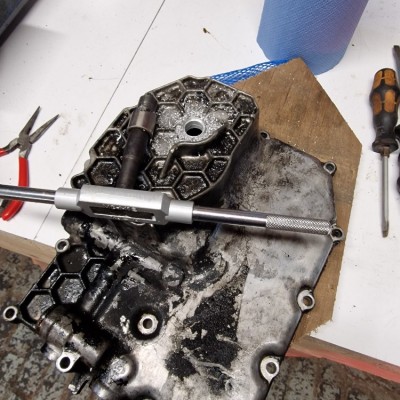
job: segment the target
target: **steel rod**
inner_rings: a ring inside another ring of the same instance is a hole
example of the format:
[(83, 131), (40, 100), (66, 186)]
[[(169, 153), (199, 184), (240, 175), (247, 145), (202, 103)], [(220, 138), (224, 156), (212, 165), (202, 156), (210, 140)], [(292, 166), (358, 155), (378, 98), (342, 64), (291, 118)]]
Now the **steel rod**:
[(56, 191), (52, 190), (32, 188), (28, 187), (20, 187), (5, 185), (0, 185), (0, 199), (9, 200), (17, 200), (29, 202), (43, 203), (50, 204), (54, 204), (55, 196)]
[[(191, 216), (191, 220), (196, 221), (256, 227), (260, 227), (268, 229), (323, 235), (330, 235), (333, 229), (332, 225), (329, 221), (318, 219), (295, 217), (265, 213), (261, 212), (213, 208), (194, 206), (192, 210), (190, 207)], [(78, 205), (78, 200), (75, 192), (78, 189), (65, 189), (61, 188), (56, 191), (52, 190), (41, 189), (0, 185), (0, 198), (11, 200), (17, 200), (53, 204), (55, 203), (57, 192), (57, 208), (75, 210), (75, 206), (79, 211), (82, 204)], [(93, 200), (93, 198), (87, 199), (78, 197), (82, 203), (87, 203), (88, 209), (96, 203), (96, 199), (99, 206), (112, 205), (114, 200), (118, 205), (118, 198), (122, 198), (120, 191), (125, 189), (118, 189), (106, 188), (114, 191), (108, 195), (108, 203), (103, 199), (97, 197)], [(109, 207), (110, 215), (102, 215), (102, 217), (114, 218), (111, 212), (112, 208)], [(136, 210), (140, 205), (132, 203), (132, 208)], [(95, 192), (97, 187), (90, 186)], [(177, 203), (187, 203), (182, 200)], [(145, 207), (146, 212), (152, 212)], [(187, 206), (182, 209), (187, 211)], [(130, 193), (135, 194), (134, 189)], [(183, 204), (176, 207), (183, 207)], [(103, 191), (107, 189), (102, 188)]]
[(382, 233), (383, 237), (387, 237), (389, 229), (389, 211), (388, 188), (388, 156), (384, 155), (382, 157)]

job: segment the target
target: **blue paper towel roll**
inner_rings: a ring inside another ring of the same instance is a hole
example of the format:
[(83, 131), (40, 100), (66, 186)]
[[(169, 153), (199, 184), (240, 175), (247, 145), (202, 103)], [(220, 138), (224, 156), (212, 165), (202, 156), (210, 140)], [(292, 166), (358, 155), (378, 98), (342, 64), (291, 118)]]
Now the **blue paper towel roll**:
[(327, 71), (337, 64), (343, 56), (349, 43), (368, 0), (265, 0), (257, 41), (267, 57), (271, 60), (301, 57), (307, 64), (314, 74), (318, 74)]

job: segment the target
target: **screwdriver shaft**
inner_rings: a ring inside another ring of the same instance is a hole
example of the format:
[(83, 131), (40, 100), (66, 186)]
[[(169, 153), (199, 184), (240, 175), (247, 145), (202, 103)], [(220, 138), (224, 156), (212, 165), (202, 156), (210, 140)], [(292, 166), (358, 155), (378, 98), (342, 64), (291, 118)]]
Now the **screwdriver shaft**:
[(383, 237), (387, 237), (389, 229), (389, 211), (388, 188), (388, 162), (389, 156), (383, 154), (382, 157), (382, 233)]

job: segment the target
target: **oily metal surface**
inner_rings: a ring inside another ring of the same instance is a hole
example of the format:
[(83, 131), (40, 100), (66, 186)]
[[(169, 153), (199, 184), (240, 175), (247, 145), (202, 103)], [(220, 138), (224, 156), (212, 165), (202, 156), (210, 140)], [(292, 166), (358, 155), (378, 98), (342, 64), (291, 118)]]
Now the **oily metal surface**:
[[(77, 392), (87, 379), (97, 395), (105, 399), (123, 398), (184, 399), (257, 399), (266, 397), (270, 381), (279, 371), (279, 365), (302, 314), (305, 304), (299, 303), (299, 295), (314, 287), (333, 244), (330, 236), (270, 232), (257, 229), (196, 224), (192, 227), (133, 227), (122, 224), (113, 225), (104, 221), (94, 221), (79, 214), (66, 213), (63, 224), (71, 236), (64, 246), (58, 245), (59, 254), (19, 307), (26, 322), (46, 341), (46, 355), (55, 361), (61, 372), (78, 371), (72, 387)], [(325, 171), (319, 161), (279, 141), (260, 137), (253, 141), (246, 158), (240, 160), (226, 193), (224, 206), (325, 219), (334, 221), (335, 217), (331, 175)], [(148, 314), (157, 323), (149, 327), (142, 322)], [(62, 366), (66, 358), (73, 361), (71, 368)]]
[[(0, 319), (0, 369), (2, 373), (0, 377), (0, 398), (10, 400), (69, 400), (93, 400), (97, 398), (87, 387), (80, 395), (74, 396), (68, 391), (68, 384), (71, 378), (70, 374), (61, 375), (43, 356), (39, 351), (41, 339), (21, 325), (12, 325)], [(321, 359), (302, 359), (290, 357), (283, 361), (280, 372), (274, 383), (268, 396), (268, 400), (295, 400), (302, 399), (319, 400), (346, 399), (358, 400), (375, 399), (398, 400), (400, 389), (400, 384), (381, 379), (347, 367)], [(1, 303), (5, 305), (10, 305), (17, 301), (31, 285), (36, 282), (40, 275), (40, 271), (28, 258), (0, 249), (0, 284), (2, 289), (0, 293)]]
[[(305, 288), (314, 287), (332, 246), (330, 237), (283, 233), (278, 235), (253, 229), (218, 227), (209, 232), (183, 231), (171, 232), (164, 244), (166, 252), (190, 256), (194, 276), (183, 287), (183, 297), (173, 311), (164, 333), (146, 346), (136, 347), (132, 354), (141, 363), (134, 381), (136, 385), (153, 386), (155, 398), (235, 399), (262, 398), (267, 392), (267, 384), (260, 374), (259, 367), (264, 356), (280, 357), (284, 355), (302, 313), (297, 300), (298, 294)], [(248, 162), (253, 168), (241, 168), (230, 188), (227, 205), (250, 209), (334, 220), (335, 216), (330, 175), (324, 171), (318, 161), (278, 141), (261, 139), (260, 143), (255, 145)]]
[[(46, 342), (43, 351), (62, 373), (75, 372), (75, 377), (69, 388), (77, 394), (87, 382), (101, 399), (261, 399), (267, 395), (271, 381), (279, 372), (280, 364), (303, 312), (311, 309), (314, 303), (312, 292), (334, 243), (332, 236), (324, 236), (199, 223), (191, 225), (141, 226), (119, 221), (96, 220), (79, 213), (66, 212), (62, 222), (70, 237), (56, 243), (57, 255), (17, 308), (9, 308), (4, 315), (11, 322), (24, 322)], [(256, 132), (257, 107), (250, 96), (207, 79), (188, 77), (151, 92), (159, 103), (157, 128), (138, 185), (140, 190), (163, 190), (178, 198), (190, 198), (208, 205), (335, 221), (332, 176), (318, 160), (287, 145)], [(119, 173), (121, 157), (126, 140), (128, 118), (133, 109), (125, 109), (90, 150), (90, 158), (83, 173), (73, 177), (72, 185), (92, 184), (114, 186)], [(164, 168), (168, 176), (162, 178)]]

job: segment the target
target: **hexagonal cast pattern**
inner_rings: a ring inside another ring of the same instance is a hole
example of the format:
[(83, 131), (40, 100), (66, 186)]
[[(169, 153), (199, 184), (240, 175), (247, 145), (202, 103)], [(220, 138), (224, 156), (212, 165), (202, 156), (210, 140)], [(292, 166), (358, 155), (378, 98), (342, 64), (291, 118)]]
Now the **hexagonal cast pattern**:
[(210, 102), (209, 98), (207, 96), (204, 92), (196, 91), (198, 92), (189, 92), (183, 95), (182, 96), (181, 101), (186, 112), (186, 113), (190, 113), (191, 112), (193, 108), (198, 109), (202, 106), (203, 107), (207, 106)]
[(213, 144), (213, 145), (209, 150), (210, 153), (215, 156), (229, 156), (232, 152), (237, 142), (236, 138), (232, 132), (226, 132), (225, 134), (221, 136), (219, 141)]
[(57, 282), (57, 287), (56, 292), (61, 303), (66, 304), (72, 304), (77, 302), (83, 292), (84, 287), (79, 278), (65, 277), (65, 276), (61, 278), (61, 283)]
[[(160, 190), (167, 191), (179, 199), (197, 200), (204, 196), (219, 196), (223, 191), (224, 175), (229, 173), (229, 159), (239, 157), (245, 149), (255, 131), (258, 110), (252, 97), (238, 90), (208, 78), (199, 78), (188, 76), (149, 92), (157, 100), (156, 125), (144, 162), (146, 163), (138, 177), (135, 188), (142, 190)], [(109, 128), (96, 143), (90, 152), (91, 159), (84, 172), (74, 177), (71, 184), (76, 188), (88, 183), (106, 186), (115, 186), (120, 170), (123, 150), (127, 137), (127, 125), (136, 107), (123, 109)], [(160, 173), (167, 158), (166, 176), (160, 180)]]
[(74, 188), (80, 188), (84, 185), (89, 184), (89, 180), (85, 174), (83, 172), (82, 174), (76, 175), (71, 179), (71, 186)]
[(90, 182), (95, 185), (106, 186), (113, 186), (116, 182), (120, 171), (120, 167), (118, 162), (114, 157), (109, 159), (97, 159), (89, 168), (87, 173), (89, 177)]
[(236, 92), (235, 91), (234, 89), (228, 87), (217, 82), (212, 82), (209, 86), (206, 91), (209, 96), (213, 101), (218, 102), (226, 102), (231, 101)]
[(182, 199), (187, 199), (191, 198), (208, 187), (208, 185), (204, 177), (200, 175), (195, 176), (191, 175), (184, 175), (176, 187), (176, 191)]
[(158, 110), (158, 114), (157, 123), (158, 129), (165, 130), (174, 130), (179, 120), (183, 117), (184, 113), (183, 109), (177, 104), (161, 105)]
[(253, 99), (248, 95), (246, 95), (242, 93), (241, 93), (234, 99), (233, 103), (236, 109), (241, 113), (250, 115), (251, 114), (255, 114), (257, 110), (257, 107)]
[(210, 79), (204, 78), (187, 77), (187, 78), (182, 79), (182, 82), (186, 89), (193, 90), (204, 90), (207, 85), (208, 85)]
[(126, 142), (121, 133), (117, 130), (111, 130), (105, 133), (96, 143), (94, 146), (94, 150), (98, 156), (105, 156), (110, 157), (119, 156), (122, 152)]
[(213, 104), (210, 108), (207, 118), (213, 120), (215, 120), (218, 125), (221, 126), (225, 123), (228, 122), (232, 123), (235, 119), (237, 115), (237, 113), (234, 107), (230, 104)]
[(150, 165), (149, 169), (145, 171), (146, 176), (148, 177), (152, 185), (160, 187), (163, 186), (163, 187), (168, 186), (173, 186), (176, 181), (179, 177), (181, 173), (181, 170), (178, 164), (176, 163), (173, 164), (168, 171), (168, 173), (164, 179), (160, 179), (160, 174), (162, 170), (164, 164), (164, 160), (154, 160), (152, 164)]
[(93, 282), (96, 278), (98, 273), (103, 264), (102, 260), (96, 259), (90, 259), (82, 271), (82, 279), (86, 282), (84, 283)]
[(117, 117), (112, 124), (112, 127), (118, 129), (123, 129), (128, 123), (130, 116), (129, 110), (123, 110)]
[(60, 274), (57, 264), (53, 262), (54, 263), (50, 264), (39, 280), (37, 284), (37, 287), (41, 289), (47, 289), (51, 288), (56, 281)]
[(182, 166), (183, 170), (192, 171), (203, 171), (206, 167), (210, 159), (210, 157), (206, 154), (199, 155), (197, 156), (183, 156), (178, 159), (179, 164)]
[(171, 84), (163, 87), (155, 91), (154, 93), (158, 101), (163, 102), (174, 102), (178, 101), (185, 89), (184, 88), (181, 84), (180, 82), (175, 82)]
[(34, 321), (38, 321), (54, 303), (53, 299), (49, 294), (43, 293), (44, 294), (32, 292), (29, 299), (27, 299), (26, 307), (26, 311), (29, 317)]
[(57, 261), (62, 271), (68, 273), (75, 273), (80, 272), (85, 265), (89, 261), (89, 256), (84, 247), (82, 246), (72, 246), (67, 252), (59, 254), (57, 257)]
[(239, 136), (240, 136), (244, 135), (251, 126), (253, 124), (254, 120), (250, 117), (246, 117), (248, 116), (244, 117), (240, 117), (236, 122), (233, 129), (235, 133)]
[(221, 175), (224, 171), (228, 163), (228, 161), (227, 160), (219, 159), (214, 159), (209, 165), (206, 171), (206, 174), (208, 178), (211, 182), (215, 182)]

